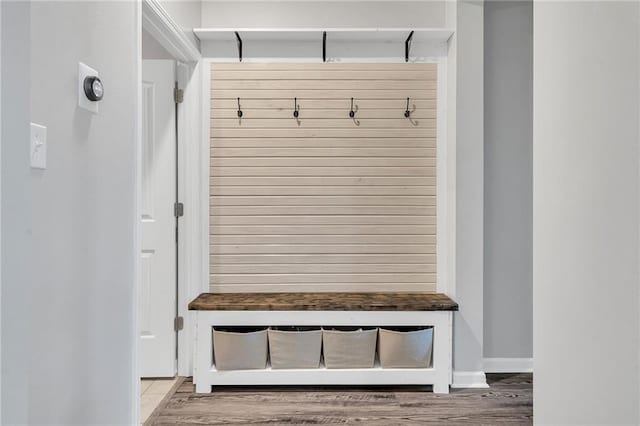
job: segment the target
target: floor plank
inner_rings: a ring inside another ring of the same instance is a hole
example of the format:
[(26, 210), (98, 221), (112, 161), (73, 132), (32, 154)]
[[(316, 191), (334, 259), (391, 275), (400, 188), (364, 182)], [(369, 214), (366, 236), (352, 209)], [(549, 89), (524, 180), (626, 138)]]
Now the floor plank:
[(494, 425), (498, 424), (525, 425), (533, 424), (532, 374), (488, 374), (490, 389), (453, 389), (450, 395), (433, 394), (428, 387), (375, 387), (371, 388), (319, 387), (225, 387), (208, 394), (195, 394), (192, 382), (188, 379), (175, 389), (175, 393), (165, 400), (148, 421), (146, 425), (218, 425), (333, 424), (400, 425), (434, 425), (438, 424), (465, 425)]

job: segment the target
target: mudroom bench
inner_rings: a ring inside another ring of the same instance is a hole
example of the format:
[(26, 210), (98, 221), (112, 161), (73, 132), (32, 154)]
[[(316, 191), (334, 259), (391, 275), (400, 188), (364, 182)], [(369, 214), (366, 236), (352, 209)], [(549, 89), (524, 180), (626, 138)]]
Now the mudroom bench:
[[(453, 312), (458, 310), (458, 304), (444, 294), (384, 293), (203, 293), (190, 303), (189, 310), (196, 311), (197, 325), (194, 381), (197, 393), (210, 393), (213, 386), (234, 385), (433, 385), (433, 393), (448, 393), (452, 375), (452, 322)], [(286, 326), (376, 327), (429, 327), (431, 331), (431, 359), (428, 367), (394, 368), (382, 367), (377, 356), (372, 368), (328, 368), (321, 362), (317, 368), (273, 368), (268, 362), (264, 368), (250, 369), (217, 369), (214, 358), (213, 328), (228, 329), (234, 327), (282, 327)]]

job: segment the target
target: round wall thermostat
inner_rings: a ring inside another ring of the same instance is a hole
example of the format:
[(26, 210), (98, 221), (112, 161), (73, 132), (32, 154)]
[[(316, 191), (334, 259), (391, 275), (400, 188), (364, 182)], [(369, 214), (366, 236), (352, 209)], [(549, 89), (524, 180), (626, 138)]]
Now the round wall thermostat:
[(98, 101), (102, 100), (104, 92), (103, 85), (99, 77), (94, 76), (89, 76), (85, 78), (83, 86), (84, 86), (84, 91), (87, 98), (92, 101)]

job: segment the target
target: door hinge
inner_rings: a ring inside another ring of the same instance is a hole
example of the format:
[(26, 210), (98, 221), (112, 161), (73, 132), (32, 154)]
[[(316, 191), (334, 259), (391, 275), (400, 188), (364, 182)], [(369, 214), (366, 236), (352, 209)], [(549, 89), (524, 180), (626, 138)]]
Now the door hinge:
[(184, 204), (180, 202), (176, 202), (175, 204), (174, 202), (174, 216), (177, 217), (182, 217), (184, 214)]
[(182, 330), (184, 326), (184, 318), (181, 316), (179, 316), (174, 319), (174, 329), (176, 332)]
[(176, 87), (174, 89), (174, 100), (176, 104), (179, 104), (183, 102), (184, 98), (184, 90)]

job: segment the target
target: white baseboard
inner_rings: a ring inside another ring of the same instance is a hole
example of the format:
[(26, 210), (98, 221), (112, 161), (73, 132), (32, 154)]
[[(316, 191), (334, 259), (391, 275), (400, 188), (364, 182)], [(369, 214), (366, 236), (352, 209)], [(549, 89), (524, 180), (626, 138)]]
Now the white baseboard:
[(533, 358), (484, 358), (483, 362), (483, 366), (486, 373), (529, 373), (533, 372)]
[(486, 377), (484, 372), (480, 371), (453, 371), (453, 382), (451, 386), (453, 388), (487, 388), (489, 387), (486, 381)]

